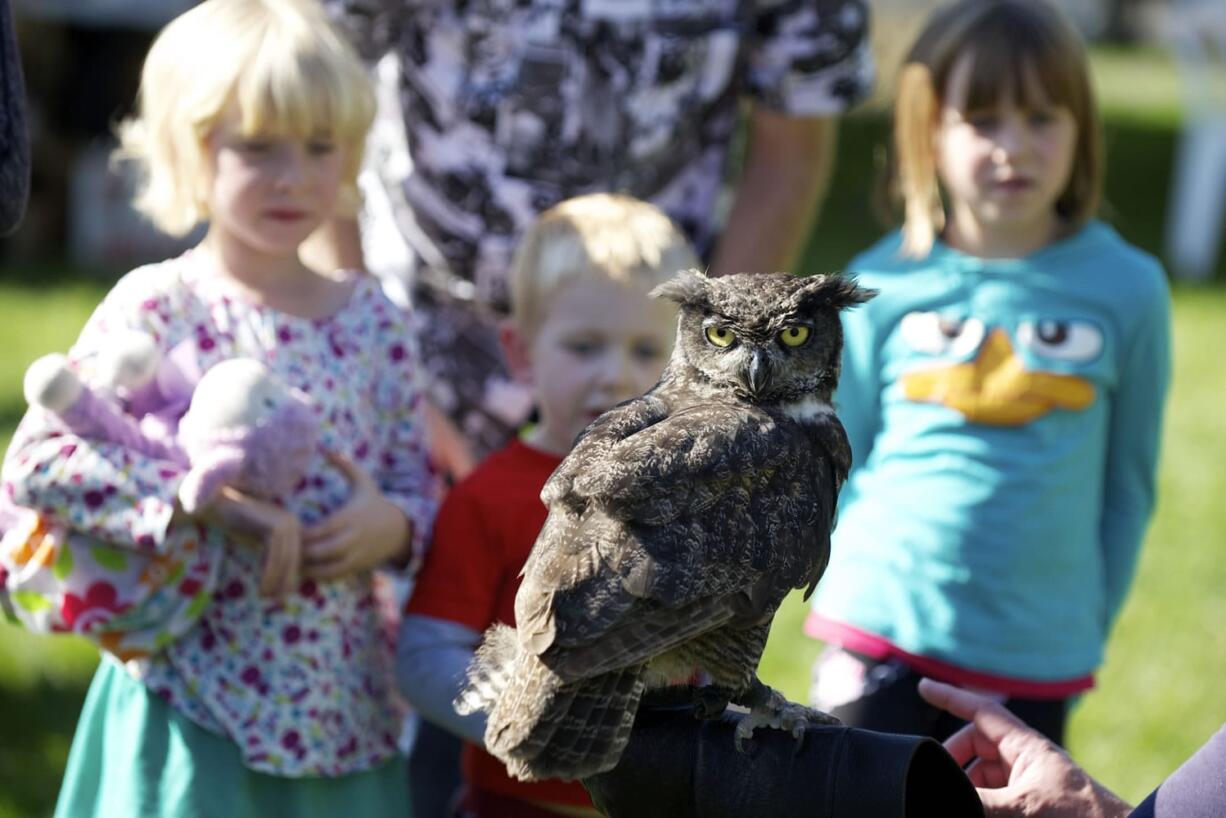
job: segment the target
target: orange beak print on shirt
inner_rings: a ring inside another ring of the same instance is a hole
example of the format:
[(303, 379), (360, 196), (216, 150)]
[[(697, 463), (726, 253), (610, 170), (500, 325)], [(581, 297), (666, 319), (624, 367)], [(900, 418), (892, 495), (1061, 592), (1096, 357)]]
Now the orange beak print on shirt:
[(903, 376), (902, 384), (906, 398), (913, 401), (943, 404), (961, 413), (971, 422), (997, 426), (1020, 426), (1035, 420), (1056, 409), (1081, 410), (1091, 405), (1095, 396), (1095, 387), (1087, 380), (1076, 375), (1027, 370), (1004, 329), (992, 328), (973, 360), (910, 372)]

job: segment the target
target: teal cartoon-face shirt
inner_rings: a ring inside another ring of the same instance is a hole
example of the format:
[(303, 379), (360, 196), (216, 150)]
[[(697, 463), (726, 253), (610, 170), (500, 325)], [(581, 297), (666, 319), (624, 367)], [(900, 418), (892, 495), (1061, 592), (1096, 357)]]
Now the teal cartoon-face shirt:
[(927, 259), (902, 259), (896, 233), (850, 263), (848, 270), (880, 295), (844, 316), (845, 348), (835, 407), (852, 443), (853, 469), (841, 496), (830, 567), (816, 592), (815, 613), (875, 635), (912, 654), (930, 656), (975, 670), (1024, 679), (1068, 679), (1092, 673), (1100, 661), (1103, 642), (1128, 586), (1153, 503), (1161, 419), (1170, 375), (1169, 292), (1161, 266), (1095, 221), (1074, 235), (1020, 260), (979, 260), (938, 243)]

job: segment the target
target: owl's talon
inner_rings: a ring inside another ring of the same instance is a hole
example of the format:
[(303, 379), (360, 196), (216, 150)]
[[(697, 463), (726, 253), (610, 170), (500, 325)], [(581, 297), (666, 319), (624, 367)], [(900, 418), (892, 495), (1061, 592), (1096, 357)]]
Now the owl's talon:
[(754, 751), (756, 746), (752, 738), (754, 728), (751, 726), (746, 729), (746, 720), (742, 719), (737, 725), (734, 734), (734, 741), (735, 747), (738, 753), (746, 755), (751, 755)]
[(788, 731), (797, 742), (802, 742), (808, 725), (836, 725), (841, 723), (836, 717), (821, 711), (789, 701), (776, 691), (763, 686), (761, 692), (767, 694), (751, 705), (750, 713), (737, 724), (735, 738), (738, 751), (742, 751), (744, 740), (750, 738), (757, 728), (764, 727)]

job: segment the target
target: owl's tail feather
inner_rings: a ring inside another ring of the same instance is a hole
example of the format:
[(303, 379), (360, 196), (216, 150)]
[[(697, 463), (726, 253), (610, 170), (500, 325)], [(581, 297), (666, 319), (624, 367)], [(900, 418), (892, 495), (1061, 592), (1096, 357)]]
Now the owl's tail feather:
[(516, 758), (517, 763), (508, 762), (508, 771), (522, 778), (582, 778), (612, 769), (617, 763), (629, 740), (644, 687), (641, 670), (637, 669), (624, 669), (607, 673), (567, 687), (571, 689), (567, 709), (557, 716), (549, 738), (531, 758)]
[(506, 764), (510, 774), (524, 781), (552, 778), (576, 779), (611, 769), (617, 763), (629, 738), (644, 686), (642, 667), (623, 668), (565, 684), (537, 655), (521, 649), (515, 629), (498, 624), (487, 631), (468, 671), (467, 683), (454, 703), (458, 713), (466, 714), (482, 710), (489, 714), (485, 736), (486, 748)]
[(466, 715), (479, 711), (490, 712), (506, 687), (519, 650), (515, 628), (498, 623), (488, 629), (468, 669), (465, 685), (453, 704), (458, 713)]
[(535, 655), (525, 653), (519, 657), (510, 683), (490, 714), (485, 737), (487, 749), (505, 763), (510, 774), (522, 780), (553, 778), (576, 779), (610, 769), (616, 765), (628, 740), (644, 685), (641, 668), (628, 668), (565, 684)]

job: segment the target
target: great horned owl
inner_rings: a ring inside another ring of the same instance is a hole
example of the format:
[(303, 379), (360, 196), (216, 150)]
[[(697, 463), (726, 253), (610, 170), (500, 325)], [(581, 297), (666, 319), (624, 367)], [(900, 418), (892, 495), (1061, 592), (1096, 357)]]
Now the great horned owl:
[(485, 745), (520, 779), (585, 777), (614, 767), (627, 741), (644, 687), (684, 682), (700, 672), (712, 682), (704, 691), (719, 712), (730, 701), (751, 707), (738, 736), (765, 724), (797, 730), (821, 714), (789, 703), (757, 679), (756, 671), (775, 611), (790, 589), (812, 590), (827, 565), (837, 494), (850, 466), (849, 444), (830, 403), (839, 373), (842, 339), (839, 311), (874, 294), (839, 276), (796, 277), (786, 274), (744, 274), (715, 279), (687, 270), (652, 292), (680, 303), (677, 343), (660, 381), (648, 394), (610, 409), (587, 428), (541, 492), (550, 513), (525, 566), (515, 606), (518, 629), (497, 624), (486, 633), (456, 707), (462, 712), (488, 711)]

